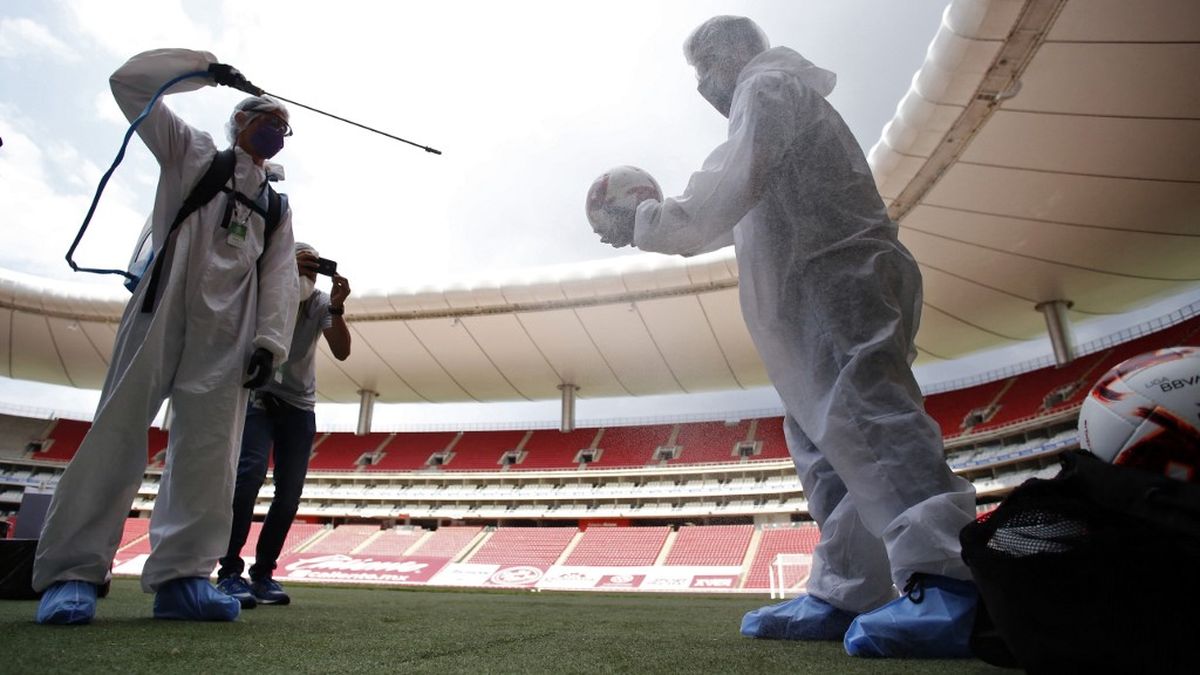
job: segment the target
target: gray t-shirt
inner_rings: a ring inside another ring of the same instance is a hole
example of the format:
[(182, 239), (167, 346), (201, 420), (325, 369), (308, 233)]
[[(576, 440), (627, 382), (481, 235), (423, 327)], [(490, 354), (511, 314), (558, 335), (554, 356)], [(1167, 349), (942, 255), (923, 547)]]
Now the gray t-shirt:
[(330, 298), (324, 291), (316, 290), (308, 299), (300, 303), (288, 359), (281, 368), (281, 381), (270, 380), (262, 389), (290, 405), (307, 410), (314, 410), (316, 401), (315, 388), (315, 357), (318, 342), (324, 329), (332, 327), (332, 316), (329, 312)]

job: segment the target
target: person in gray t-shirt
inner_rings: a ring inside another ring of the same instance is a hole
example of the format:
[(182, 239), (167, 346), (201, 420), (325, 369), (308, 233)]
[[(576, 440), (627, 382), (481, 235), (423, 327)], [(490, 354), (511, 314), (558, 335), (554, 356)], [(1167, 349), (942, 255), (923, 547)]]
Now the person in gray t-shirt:
[[(315, 289), (318, 254), (310, 245), (296, 242), (296, 258), (301, 287), (299, 308), (287, 361), (279, 368), (279, 376), (252, 393), (246, 417), (233, 504), (233, 518), (228, 551), (220, 561), (218, 588), (240, 601), (243, 608), (251, 608), (259, 604), (288, 604), (291, 599), (271, 576), (298, 508), (315, 434), (315, 356), (319, 339), (323, 335), (333, 356), (344, 361), (350, 354), (351, 338), (343, 316), (345, 299), (350, 295), (349, 281), (344, 277), (333, 274), (331, 295)], [(255, 561), (249, 570), (250, 582), (241, 577), (245, 564), (239, 553), (247, 540), (256, 499), (266, 475), (269, 451), (273, 449), (274, 461), (273, 477), (275, 492), (258, 540)]]

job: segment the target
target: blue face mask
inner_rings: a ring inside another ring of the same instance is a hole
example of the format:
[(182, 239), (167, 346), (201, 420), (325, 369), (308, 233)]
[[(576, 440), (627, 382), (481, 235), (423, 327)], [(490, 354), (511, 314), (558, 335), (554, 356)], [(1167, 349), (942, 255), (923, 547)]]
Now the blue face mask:
[(249, 144), (257, 156), (266, 159), (271, 159), (284, 147), (284, 132), (268, 124), (260, 124), (248, 139)]

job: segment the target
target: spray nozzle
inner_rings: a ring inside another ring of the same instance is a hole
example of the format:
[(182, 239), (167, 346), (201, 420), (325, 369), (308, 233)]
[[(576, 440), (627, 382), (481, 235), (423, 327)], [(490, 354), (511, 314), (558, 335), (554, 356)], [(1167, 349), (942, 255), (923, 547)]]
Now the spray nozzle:
[(256, 96), (262, 96), (264, 91), (252, 83), (234, 67), (228, 64), (214, 63), (209, 66), (208, 71), (214, 82), (219, 85), (228, 86)]

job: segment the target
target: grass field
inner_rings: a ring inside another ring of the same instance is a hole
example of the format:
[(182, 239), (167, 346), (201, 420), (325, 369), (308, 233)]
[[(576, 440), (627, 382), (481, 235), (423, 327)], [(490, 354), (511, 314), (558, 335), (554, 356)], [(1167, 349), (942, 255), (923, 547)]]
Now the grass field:
[(152, 596), (143, 594), (135, 580), (117, 579), (109, 597), (100, 601), (95, 623), (82, 627), (39, 626), (33, 622), (36, 601), (0, 601), (0, 671), (7, 674), (55, 672), (190, 673), (360, 673), (364, 672), (549, 673), (1005, 673), (978, 661), (863, 660), (845, 656), (840, 643), (794, 643), (745, 639), (737, 633), (742, 613), (768, 602), (760, 597), (686, 596), (411, 590), (288, 586), (294, 604), (286, 607), (261, 607), (244, 612), (236, 623), (195, 623), (151, 620)]

